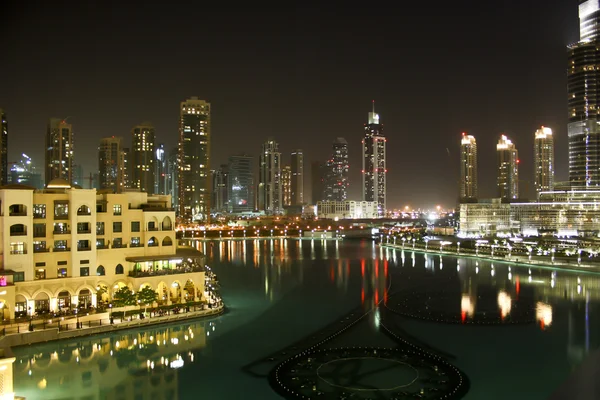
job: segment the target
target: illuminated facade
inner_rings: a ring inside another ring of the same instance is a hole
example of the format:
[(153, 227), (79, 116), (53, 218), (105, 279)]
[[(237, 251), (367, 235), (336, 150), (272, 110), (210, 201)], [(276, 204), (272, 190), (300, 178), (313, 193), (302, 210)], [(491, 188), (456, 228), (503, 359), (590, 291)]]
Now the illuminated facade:
[(132, 130), (131, 165), (131, 187), (150, 194), (154, 193), (155, 185), (155, 132), (153, 126), (148, 123), (144, 123), (134, 127)]
[(63, 179), (73, 184), (73, 163), (74, 151), (72, 125), (61, 119), (51, 118), (47, 126), (45, 164), (45, 180), (46, 184), (55, 179)]
[(282, 190), (283, 206), (290, 206), (292, 203), (292, 193), (291, 189), (292, 181), (292, 174), (290, 166), (284, 166), (282, 170), (281, 180)]
[(319, 218), (332, 219), (370, 219), (379, 217), (378, 203), (369, 201), (318, 201), (316, 208), (316, 214)]
[(344, 138), (338, 137), (334, 142), (332, 146), (332, 156), (329, 168), (331, 168), (328, 184), (331, 187), (327, 190), (331, 193), (331, 198), (329, 200), (343, 201), (347, 200), (349, 183), (348, 176), (349, 171), (348, 154), (348, 143)]
[(470, 204), (461, 204), (460, 213), (460, 224), (459, 235), (466, 237), (479, 237), (503, 234), (539, 236), (537, 235), (580, 236), (597, 236), (600, 232), (600, 191), (585, 190), (539, 192), (539, 201), (535, 202), (513, 203), (507, 204), (498, 199), (493, 199)]
[(460, 189), (460, 193), (461, 201), (468, 200), (475, 200), (478, 195), (478, 180), (477, 149), (477, 144), (474, 136), (468, 135), (462, 132), (461, 147), (460, 174), (461, 174)]
[(101, 189), (111, 189), (116, 193), (120, 193), (124, 187), (125, 179), (125, 167), (124, 163), (125, 159), (122, 144), (122, 137), (113, 137), (101, 139), (98, 151), (99, 163), (99, 185)]
[(253, 157), (243, 154), (229, 157), (229, 173), (228, 188), (229, 212), (234, 213), (254, 212), (254, 185), (253, 162)]
[(167, 194), (168, 177), (167, 172), (167, 155), (164, 144), (161, 143), (156, 146), (155, 153), (154, 161), (155, 165), (154, 182), (154, 194)]
[(263, 211), (268, 214), (278, 214), (282, 213), (283, 199), (281, 163), (281, 154), (278, 149), (278, 143), (273, 140), (268, 140), (263, 144), (259, 162), (259, 172), (260, 170), (258, 189), (258, 211)]
[[(0, 277), (0, 301), (5, 318), (80, 307), (97, 306), (99, 301), (107, 300), (116, 289), (126, 286), (138, 292), (144, 285), (158, 291), (160, 303), (186, 302), (204, 297), (204, 267), (202, 254), (195, 250), (176, 247), (175, 226), (175, 215), (169, 196), (151, 196), (144, 192), (111, 193), (99, 194), (94, 190), (72, 188), (66, 180), (54, 180), (44, 190), (36, 191), (17, 185), (0, 190), (0, 266), (3, 271)], [(97, 298), (96, 294), (102, 288), (104, 299)]]
[(0, 108), (0, 186), (8, 184), (8, 152), (7, 154), (8, 146), (8, 124), (6, 115), (3, 109)]
[(8, 182), (9, 183), (27, 185), (40, 190), (44, 185), (42, 177), (35, 167), (31, 158), (27, 155), (23, 153), (19, 162), (13, 164), (10, 170)]
[(178, 166), (179, 217), (186, 221), (194, 220), (207, 221), (210, 209), (210, 192), (211, 188), (210, 175), (211, 110), (211, 104), (203, 100), (199, 100), (196, 96), (180, 103), (179, 145)]
[(580, 41), (568, 46), (568, 66), (567, 70), (568, 110), (569, 123), (568, 128), (569, 150), (569, 179), (572, 187), (600, 188), (600, 88), (597, 83), (600, 79), (600, 43), (599, 38), (600, 28), (599, 22), (600, 9), (598, 0), (583, 1), (579, 6), (580, 34)]
[(554, 146), (552, 130), (549, 128), (543, 126), (535, 132), (534, 147), (534, 182), (536, 193), (552, 190), (554, 186)]
[(519, 198), (518, 152), (515, 145), (504, 135), (502, 135), (496, 147), (497, 151), (497, 161), (498, 175), (497, 179), (498, 197), (504, 200), (513, 200)]
[(378, 212), (380, 216), (385, 215), (386, 209), (386, 177), (387, 173), (386, 164), (386, 139), (383, 133), (383, 126), (380, 122), (380, 116), (374, 110), (374, 101), (373, 103), (373, 111), (369, 113), (368, 122), (365, 126), (365, 136), (362, 142), (362, 163), (362, 183), (363, 201), (375, 201), (378, 205)]
[(291, 205), (300, 205), (304, 204), (304, 167), (303, 152), (300, 148), (291, 152), (291, 172), (292, 176), (291, 187)]
[(212, 179), (212, 202), (211, 200), (212, 211), (218, 213), (227, 212), (229, 203), (228, 194), (228, 181), (229, 176), (228, 165), (220, 165), (218, 169), (211, 171)]

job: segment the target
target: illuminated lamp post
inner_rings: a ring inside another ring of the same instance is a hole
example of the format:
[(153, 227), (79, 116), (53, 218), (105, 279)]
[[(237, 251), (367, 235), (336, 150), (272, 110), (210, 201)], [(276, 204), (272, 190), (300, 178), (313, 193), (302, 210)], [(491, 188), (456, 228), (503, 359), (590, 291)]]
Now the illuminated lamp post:
[(458, 242), (457, 243), (457, 254), (460, 254), (460, 244), (462, 243)]

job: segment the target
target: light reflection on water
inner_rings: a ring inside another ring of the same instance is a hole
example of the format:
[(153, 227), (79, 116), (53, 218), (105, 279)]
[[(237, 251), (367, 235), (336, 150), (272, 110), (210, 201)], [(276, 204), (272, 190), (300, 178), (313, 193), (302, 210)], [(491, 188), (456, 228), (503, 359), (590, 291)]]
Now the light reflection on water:
[[(292, 342), (331, 322), (338, 316), (361, 304), (365, 310), (373, 309), (380, 302), (387, 303), (398, 289), (432, 290), (440, 286), (448, 290), (448, 301), (436, 305), (468, 322), (485, 312), (493, 311), (508, 321), (517, 308), (530, 307), (537, 325), (537, 332), (547, 336), (554, 352), (561, 352), (555, 363), (562, 371), (562, 379), (598, 345), (591, 322), (596, 314), (600, 300), (600, 285), (597, 276), (521, 267), (464, 258), (443, 257), (399, 250), (378, 248), (370, 242), (348, 242), (288, 239), (245, 240), (198, 242), (197, 247), (209, 256), (210, 263), (220, 278), (222, 295), (232, 312), (212, 320), (127, 332), (15, 349), (17, 360), (14, 365), (15, 393), (30, 399), (96, 398), (195, 399), (198, 391), (193, 377), (202, 374), (204, 393), (223, 398), (235, 395), (236, 387), (227, 387), (219, 377), (227, 375), (229, 380), (245, 381), (262, 398), (277, 398), (265, 380), (250, 380), (239, 370), (242, 366)], [(298, 321), (297, 314), (304, 307), (311, 310), (311, 321)], [(538, 336), (521, 336), (523, 348)], [(248, 345), (249, 351), (232, 351), (240, 346), (242, 337)], [(256, 331), (261, 332), (248, 338), (244, 334)], [(282, 327), (281, 320), (288, 321), (290, 328)], [(370, 324), (376, 329), (377, 320), (374, 316)], [(548, 383), (531, 381), (531, 385)], [(327, 308), (318, 307), (327, 301)], [(477, 381), (471, 390), (477, 391)], [(469, 365), (463, 368), (469, 374)]]

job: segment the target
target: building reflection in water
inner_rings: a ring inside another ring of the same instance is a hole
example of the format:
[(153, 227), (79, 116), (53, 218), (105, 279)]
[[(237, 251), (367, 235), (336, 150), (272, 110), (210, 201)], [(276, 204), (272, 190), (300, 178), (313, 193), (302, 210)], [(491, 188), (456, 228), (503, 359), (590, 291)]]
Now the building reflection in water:
[(14, 373), (15, 393), (28, 399), (41, 398), (49, 400), (72, 398), (133, 399), (137, 398), (150, 399), (178, 399), (178, 369), (190, 363), (198, 362), (200, 357), (197, 351), (205, 347), (207, 338), (216, 328), (215, 322), (208, 322), (203, 324), (185, 325), (167, 328), (150, 329), (138, 332), (73, 342), (58, 342), (52, 345), (43, 345), (34, 350), (30, 348), (16, 349), (16, 360), (13, 365)]

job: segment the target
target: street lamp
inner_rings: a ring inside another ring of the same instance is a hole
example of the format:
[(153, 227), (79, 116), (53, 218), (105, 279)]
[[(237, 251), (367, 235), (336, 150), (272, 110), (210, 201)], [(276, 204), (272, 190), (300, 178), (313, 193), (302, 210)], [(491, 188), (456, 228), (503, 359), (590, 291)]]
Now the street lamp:
[(457, 243), (457, 254), (460, 254), (460, 244), (462, 243), (458, 242)]
[(29, 315), (30, 316), (29, 331), (33, 331), (34, 330), (32, 321), (33, 319), (33, 312), (31, 307), (28, 307)]
[(491, 246), (491, 257), (494, 257), (494, 252), (495, 246), (493, 243)]
[(512, 246), (509, 244), (507, 244), (508, 252), (508, 257), (510, 260), (511, 256)]
[(243, 233), (243, 237), (246, 238), (246, 231), (244, 228)]
[(404, 249), (406, 240), (406, 238), (404, 237), (401, 238), (402, 242), (402, 249)]
[(476, 251), (476, 256), (480, 255), (479, 254), (479, 243), (475, 243)]
[(425, 239), (425, 251), (429, 250), (428, 249), (428, 243), (429, 239)]
[(75, 309), (76, 319), (76, 328), (79, 329), (80, 329), (79, 318), (78, 308)]
[(528, 260), (531, 261), (532, 257), (532, 252), (533, 248), (530, 246), (527, 247), (528, 251)]
[(416, 239), (414, 237), (412, 240), (412, 246), (413, 250), (415, 247), (415, 243)]
[(579, 265), (581, 262), (581, 257), (582, 249), (577, 249), (578, 255), (578, 259), (577, 261)]
[(551, 251), (551, 262), (554, 263), (555, 257), (555, 248), (552, 248)]
[(110, 323), (111, 325), (115, 323), (114, 322), (112, 314), (112, 303), (110, 303), (109, 306), (109, 317)]

